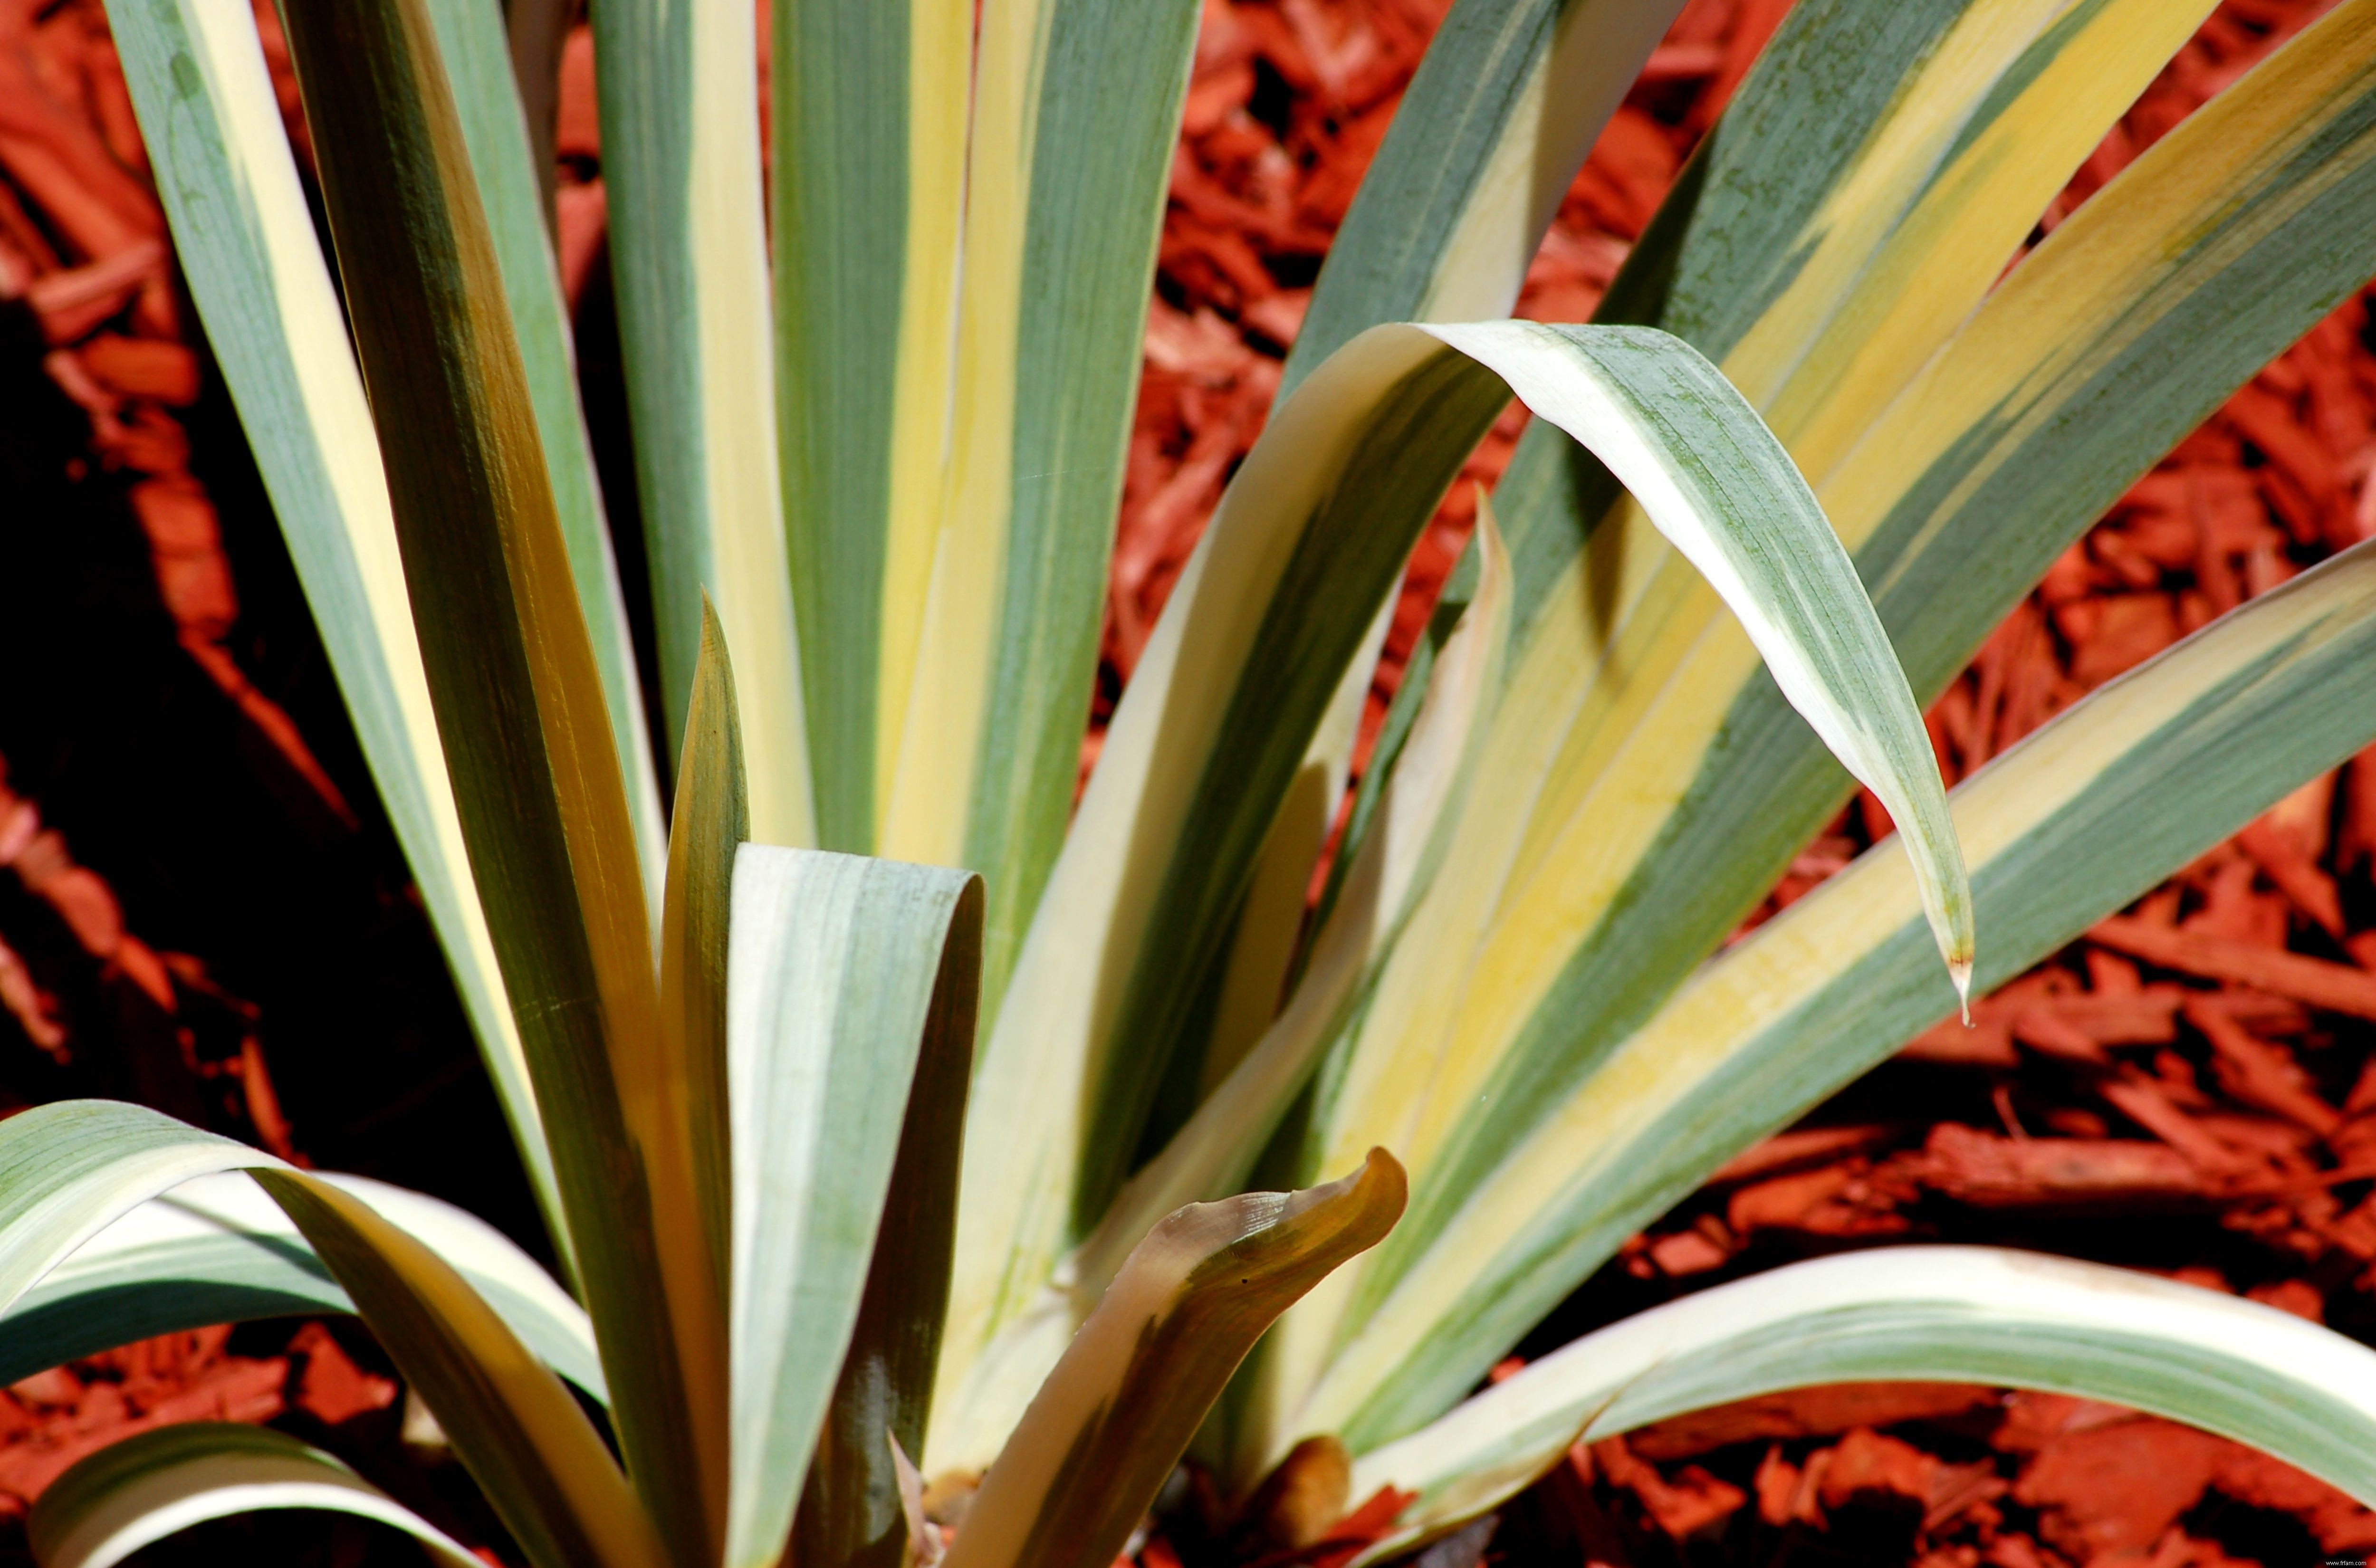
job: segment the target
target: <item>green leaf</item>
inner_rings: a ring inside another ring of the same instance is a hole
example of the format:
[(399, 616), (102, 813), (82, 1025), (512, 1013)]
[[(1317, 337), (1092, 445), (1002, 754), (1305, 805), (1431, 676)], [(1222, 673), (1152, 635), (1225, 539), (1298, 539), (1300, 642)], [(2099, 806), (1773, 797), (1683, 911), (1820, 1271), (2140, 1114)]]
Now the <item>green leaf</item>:
[(1419, 1431), (1359, 1459), (1352, 1494), (1366, 1497), (1385, 1486), (1418, 1494), (1360, 1562), (1384, 1560), (1491, 1507), (1556, 1463), (1574, 1441), (1603, 1438), (1679, 1414), (1781, 1390), (1857, 1380), (1933, 1380), (2041, 1389), (2119, 1403), (2198, 1426), (2269, 1453), (2368, 1503), (2376, 1491), (2376, 1352), (2318, 1324), (2259, 1303), (2147, 1275), (1993, 1247), (1893, 1247), (1805, 1262), (1693, 1294), (1599, 1330), (1528, 1366)]
[(653, 6), (632, 0), (602, 0), (591, 6), (610, 243), (650, 577), (667, 734), (682, 735), (697, 660), (704, 591), (711, 598), (734, 655), (754, 835), (763, 842), (806, 846), (815, 836), (802, 707), (802, 661), (794, 623), (782, 517), (753, 18), (724, 6)]
[(726, 1568), (764, 1568), (782, 1556), (803, 1476), (812, 1483), (802, 1541), (834, 1562), (873, 1561), (902, 1540), (885, 1433), (920, 1440), (947, 1267), (956, 1138), (970, 1061), (980, 959), (981, 885), (970, 873), (750, 844), (736, 860), (729, 975), (728, 1048), (733, 1119), (732, 1466)]
[(1255, 1193), (1180, 1209), (1141, 1241), (1047, 1380), (976, 1492), (948, 1560), (949, 1568), (1105, 1568), (1113, 1562), (1216, 1399), (1249, 1350), (1281, 1312), (1340, 1264), (1384, 1237), (1403, 1210), (1405, 1189), (1401, 1169), (1384, 1150), (1372, 1150), (1361, 1169), (1336, 1182), (1290, 1194)]
[(576, 1400), (470, 1286), (425, 1242), (376, 1214), (364, 1201), (324, 1179), (295, 1171), (266, 1155), (138, 1107), (101, 1101), (65, 1101), (34, 1109), (0, 1123), (0, 1306), (11, 1305), (77, 1245), (147, 1200), (194, 1176), (244, 1168), (287, 1212), (410, 1383), (428, 1400), (492, 1503), (540, 1568), (656, 1568), (663, 1562), (647, 1515)]
[(481, 1559), (413, 1512), (397, 1503), (330, 1455), (272, 1429), (241, 1424), (192, 1422), (154, 1429), (112, 1444), (77, 1462), (43, 1490), (27, 1522), (29, 1543), (42, 1568), (110, 1568), (143, 1548), (196, 1524), (262, 1509), (300, 1508), (339, 1512), (385, 1524), (413, 1537), (435, 1560), (455, 1568), (479, 1568)]
[[(139, 1339), (222, 1323), (289, 1315), (354, 1312), (356, 1308), (284, 1213), (243, 1173), (196, 1176), (123, 1212), (41, 1277), (0, 1318), (0, 1381), (7, 1381)], [(607, 1397), (589, 1323), (582, 1308), (512, 1242), (475, 1216), (422, 1194), (361, 1177), (325, 1175), (430, 1246), (456, 1268), (541, 1359), (600, 1402)]]
[(186, 0), (115, 0), (111, 27), (175, 241), (176, 254), (237, 408), (365, 758), (437, 933), (557, 1250), (568, 1258), (568, 1233), (529, 1071), (475, 885), (421, 662), (379, 452), (342, 312), (317, 242), (250, 13)]
[(694, 1170), (693, 1194), (717, 1303), (725, 1303), (731, 1292), (732, 1191), (727, 1034), (730, 922), (735, 859), (749, 832), (734, 680), (723, 633), (705, 600), (701, 647), (682, 746), (671, 826), (659, 955), (662, 1056), (682, 1087)]
[[(1532, 1133), (1513, 1142), (1437, 1230), (1390, 1241), (1393, 1287), (1366, 1317), (1353, 1321), (1311, 1396), (1284, 1411), (1274, 1431), (1336, 1431), (1360, 1451), (1416, 1429), (1456, 1400), (1502, 1353), (1635, 1231), (1689, 1193), (1723, 1161), (1879, 1063), (1951, 1003), (1937, 980), (1917, 891), (1901, 855), (1885, 842), (1712, 962), (1585, 1081), (1551, 1104)], [(1976, 978), (1984, 989), (2012, 978), (2239, 828), (2290, 789), (2376, 739), (2376, 545), (2362, 544), (2262, 596), (2068, 709), (1956, 789), (1950, 804), (1973, 866), (1975, 898), (1992, 935)]]
[(715, 1270), (706, 1253), (688, 1088), (661, 1038), (647, 891), (600, 680), (554, 512), (538, 429), (497, 263), (423, 0), (304, 0), (289, 7), (289, 34), (391, 493), (404, 569), (470, 857), (542, 1108), (628, 1470), (683, 1568), (707, 1568), (723, 1527), (727, 1375)]
[(1218, 1200), (1243, 1188), (1260, 1154), (1347, 1016), (1368, 1002), (1360, 982), (1375, 956), (1390, 947), (1417, 890), (1424, 886), (1446, 844), (1443, 827), (1467, 785), (1487, 695), (1497, 686), (1509, 621), (1510, 572), (1489, 505), (1480, 513), (1472, 558), (1479, 562), (1471, 600), (1438, 656), (1406, 671), (1413, 717), (1396, 755), (1373, 757), (1372, 768), (1392, 771), (1392, 781), (1372, 787), (1369, 833), (1345, 853), (1353, 857), (1288, 1006), (1154, 1159), (1135, 1172), (1088, 1237), (1058, 1264), (1046, 1289), (1004, 1328), (945, 1405), (934, 1436), (936, 1463), (980, 1467), (998, 1447), (1137, 1243), (1167, 1216), (1186, 1204)]

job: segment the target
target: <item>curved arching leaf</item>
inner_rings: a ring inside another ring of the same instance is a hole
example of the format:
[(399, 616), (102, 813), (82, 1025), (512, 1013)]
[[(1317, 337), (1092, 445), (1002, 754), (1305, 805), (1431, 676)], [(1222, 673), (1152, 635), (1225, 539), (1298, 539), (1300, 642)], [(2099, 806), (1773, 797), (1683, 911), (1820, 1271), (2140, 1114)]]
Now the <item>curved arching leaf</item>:
[(341, 1513), (384, 1524), (410, 1535), (446, 1568), (480, 1568), (481, 1559), (325, 1452), (267, 1427), (192, 1421), (156, 1429), (113, 1444), (77, 1462), (43, 1490), (27, 1522), (29, 1541), (41, 1568), (110, 1568), (140, 1549), (199, 1523), (265, 1509), (310, 1509)]
[(1937, 1380), (2042, 1389), (2123, 1404), (2204, 1428), (2270, 1453), (2367, 1503), (2376, 1503), (2376, 1351), (2323, 1326), (2261, 1303), (2130, 1271), (1999, 1248), (1889, 1247), (1801, 1263), (1687, 1296), (1598, 1331), (1528, 1366), (1424, 1428), (1357, 1460), (1352, 1494), (1366, 1497), (1384, 1486), (1413, 1494), (1387, 1535), (1364, 1552), (1362, 1562), (1383, 1560), (1492, 1506), (1554, 1465), (1574, 1443), (1617, 1434), (1668, 1417), (1779, 1390), (1859, 1380)]

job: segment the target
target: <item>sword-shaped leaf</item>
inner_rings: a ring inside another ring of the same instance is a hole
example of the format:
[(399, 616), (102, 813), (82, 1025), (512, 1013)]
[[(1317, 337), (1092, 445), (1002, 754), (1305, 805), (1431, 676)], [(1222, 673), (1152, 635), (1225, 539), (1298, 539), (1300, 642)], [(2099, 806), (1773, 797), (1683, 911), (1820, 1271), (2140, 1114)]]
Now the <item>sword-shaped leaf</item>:
[(366, 761), (439, 939), (558, 1252), (568, 1257), (568, 1232), (529, 1072), (479, 897), (421, 661), (377, 441), (339, 303), (315, 235), (250, 11), (189, 0), (117, 0), (110, 23), (184, 273), (240, 416)]
[(599, 674), (578, 606), (506, 294), (424, 1), (302, 0), (287, 7), (291, 53), (313, 132), (326, 205), (388, 481), (409, 593), (471, 861), (542, 1109), (628, 1471), (683, 1568), (710, 1568), (723, 1526), (726, 1425), (724, 1317), (699, 1194), (699, 1134), (687, 1082), (661, 1037), (647, 894)]

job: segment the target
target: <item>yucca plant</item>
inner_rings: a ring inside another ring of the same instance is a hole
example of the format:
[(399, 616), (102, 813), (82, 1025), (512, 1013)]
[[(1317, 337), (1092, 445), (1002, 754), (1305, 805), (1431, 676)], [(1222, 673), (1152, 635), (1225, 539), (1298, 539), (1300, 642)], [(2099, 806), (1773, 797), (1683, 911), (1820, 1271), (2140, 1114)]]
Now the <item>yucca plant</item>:
[[(343, 297), (332, 289), (243, 0), (111, 0), (116, 36), (182, 255), (381, 790), (471, 1013), (570, 1286), (459, 1211), (378, 1184), (310, 1174), (125, 1105), (47, 1106), (0, 1130), (0, 1377), (165, 1328), (295, 1311), (359, 1311), (537, 1564), (883, 1564), (934, 1551), (909, 1461), (971, 1495), (955, 1562), (1107, 1568), (1189, 1444), (1237, 1496), (1310, 1438), (1351, 1455), (1348, 1501), (1397, 1491), (1385, 1555), (1493, 1505), (1586, 1437), (1763, 1391), (1842, 1378), (1964, 1378), (2116, 1398), (2250, 1441), (2376, 1501), (2376, 1355), (2315, 1324), (2164, 1280), (1999, 1251), (1905, 1247), (1802, 1265), (1622, 1322), (1469, 1398), (1486, 1370), (1642, 1223), (1981, 987), (2018, 972), (2376, 733), (2376, 556), (2364, 545), (2263, 597), (2102, 690), (1945, 796), (1916, 709), (2131, 478), (2376, 268), (2376, 0), (2347, 0), (2186, 122), (2006, 271), (2046, 202), (2205, 13), (2209, 0), (1800, 0), (1586, 327), (1498, 322), (1583, 155), (1676, 9), (1675, 0), (1459, 0), (1414, 81), (1324, 272), (1268, 423), (1163, 613), (1075, 810), (1072, 800), (1155, 240), (1198, 8), (1161, 0), (775, 0), (770, 160), (762, 161), (750, 10), (595, 0), (606, 178), (674, 789), (668, 835), (517, 92), (489, 0), (286, 0)], [(252, 1505), (340, 1506), (434, 1534), (330, 1458), (267, 1432), (192, 1427), (119, 1444), (61, 1479), (32, 1521), (52, 1568), (102, 1562), (190, 1520)], [(1514, 393), (1536, 416), (1396, 700), (1310, 920), (1305, 891), (1346, 786), (1355, 722), (1406, 552), (1469, 449)], [(1851, 787), (1871, 784), (1904, 831), (1743, 942), (1716, 949)]]

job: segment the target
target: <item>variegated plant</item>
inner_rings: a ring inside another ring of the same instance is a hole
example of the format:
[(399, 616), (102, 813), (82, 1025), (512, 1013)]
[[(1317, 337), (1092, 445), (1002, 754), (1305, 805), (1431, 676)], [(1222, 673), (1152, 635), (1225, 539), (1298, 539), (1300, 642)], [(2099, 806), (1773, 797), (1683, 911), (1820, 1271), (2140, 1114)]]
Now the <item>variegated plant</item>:
[[(1343, 1443), (1358, 1494), (1408, 1493), (1378, 1556), (1492, 1506), (1584, 1435), (1825, 1378), (1963, 1377), (2112, 1397), (2234, 1434), (2376, 1501), (2376, 1354), (2275, 1311), (2118, 1272), (1990, 1251), (1909, 1247), (1805, 1265), (1624, 1322), (1467, 1399), (1488, 1368), (1642, 1223), (1981, 987), (2016, 973), (2376, 733), (2376, 546), (2311, 570), (2094, 695), (1945, 796), (1916, 709), (2130, 479), (2376, 268), (2376, 0), (2342, 0), (2005, 268), (2073, 170), (2209, 9), (2210, 0), (1800, 0), (1586, 327), (1498, 322), (1581, 159), (1678, 0), (1458, 0), (1408, 93), (1319, 283), (1274, 412), (1163, 613), (1076, 809), (1073, 798), (1156, 236), (1198, 6), (1185, 0), (773, 1), (771, 157), (763, 159), (748, 6), (594, 0), (605, 168), (673, 795), (668, 833), (527, 135), (493, 0), (285, 0), (343, 295), (313, 229), (245, 0), (110, 0), (117, 41), (183, 260), (386, 805), (480, 1036), (569, 1285), (464, 1214), (383, 1185), (304, 1172), (130, 1106), (58, 1104), (0, 1125), (0, 1377), (170, 1327), (290, 1312), (359, 1311), (538, 1565), (896, 1564), (917, 1540), (915, 1473), (980, 1479), (952, 1550), (958, 1568), (1105, 1568), (1189, 1445), (1240, 1494), (1307, 1436)], [(52, 1568), (104, 1563), (192, 1520), (255, 1505), (349, 1508), (460, 1550), (328, 1457), (267, 1432), (190, 1427), (111, 1448), (56, 1483), (32, 1521)], [(1468, 450), (1513, 394), (1537, 415), (1388, 718), (1315, 911), (1305, 903), (1404, 557)], [(1716, 950), (1850, 786), (1870, 783), (1906, 831), (1740, 943)]]

